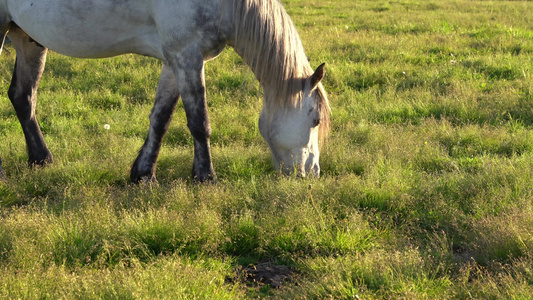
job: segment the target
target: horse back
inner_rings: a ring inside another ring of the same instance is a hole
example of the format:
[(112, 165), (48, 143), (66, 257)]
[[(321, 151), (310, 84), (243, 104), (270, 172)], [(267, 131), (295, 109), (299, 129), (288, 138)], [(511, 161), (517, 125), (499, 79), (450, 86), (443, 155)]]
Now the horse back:
[(192, 1), (188, 0), (168, 0), (164, 1), (148, 0), (138, 0), (120, 1), (98, 0), (73, 1), (68, 0), (8, 0), (9, 18), (33, 39), (42, 45), (54, 51), (68, 56), (93, 58), (113, 56), (128, 53), (135, 53), (164, 59), (164, 47), (179, 48), (191, 43), (199, 43), (207, 58), (215, 54), (225, 38), (227, 30), (221, 29), (221, 0)]

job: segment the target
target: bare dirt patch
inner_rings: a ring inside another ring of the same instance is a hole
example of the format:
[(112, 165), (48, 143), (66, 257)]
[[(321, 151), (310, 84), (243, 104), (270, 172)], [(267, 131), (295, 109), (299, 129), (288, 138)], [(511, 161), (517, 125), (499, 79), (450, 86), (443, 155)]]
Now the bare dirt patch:
[(240, 267), (237, 271), (234, 278), (231, 279), (234, 281), (240, 281), (245, 283), (248, 285), (253, 285), (260, 286), (269, 285), (273, 288), (280, 288), (285, 283), (289, 282), (297, 272), (294, 269), (284, 265), (277, 265), (267, 262), (265, 263), (261, 263), (244, 268)]

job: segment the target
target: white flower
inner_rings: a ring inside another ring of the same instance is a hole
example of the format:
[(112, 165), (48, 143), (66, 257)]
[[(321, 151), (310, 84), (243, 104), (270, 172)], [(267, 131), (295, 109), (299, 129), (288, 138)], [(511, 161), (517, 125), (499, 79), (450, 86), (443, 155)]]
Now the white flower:
[(109, 130), (110, 129), (110, 125), (108, 124), (104, 124), (104, 129)]

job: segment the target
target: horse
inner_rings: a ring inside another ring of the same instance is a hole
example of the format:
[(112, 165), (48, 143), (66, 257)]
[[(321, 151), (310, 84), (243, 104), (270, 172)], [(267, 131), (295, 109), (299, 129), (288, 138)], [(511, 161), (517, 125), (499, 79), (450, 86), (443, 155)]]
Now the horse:
[(319, 150), (330, 128), (330, 108), (327, 96), (321, 82), (325, 74), (324, 63), (315, 70), (311, 67), (294, 24), (279, 0), (86, 0), (82, 1), (60, 0), (0, 0), (0, 32), (2, 44), (7, 36), (16, 50), (16, 61), (8, 94), (23, 130), (27, 146), (28, 162), (31, 166), (44, 165), (53, 161), (53, 157), (45, 142), (36, 117), (37, 92), (48, 50), (68, 56), (82, 58), (104, 58), (130, 53), (156, 58), (163, 64), (150, 117), (150, 123), (147, 136), (131, 168), (130, 177), (131, 182), (156, 181), (156, 165), (163, 138), (169, 127), (178, 100), (181, 96), (186, 114), (187, 125), (194, 140), (194, 155), (192, 177), (195, 182), (214, 181), (216, 177), (212, 162), (210, 144), (211, 127), (206, 102), (204, 64), (219, 55), (227, 46), (232, 47), (251, 69), (263, 89), (263, 106), (259, 119), (260, 133), (270, 148), (274, 166), (281, 173), (295, 174), (303, 177), (320, 175)]

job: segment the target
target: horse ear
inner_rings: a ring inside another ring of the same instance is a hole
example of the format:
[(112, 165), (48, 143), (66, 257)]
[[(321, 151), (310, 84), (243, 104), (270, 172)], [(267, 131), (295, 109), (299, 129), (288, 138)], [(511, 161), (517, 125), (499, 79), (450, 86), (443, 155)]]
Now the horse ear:
[(318, 67), (314, 73), (310, 78), (311, 88), (311, 90), (315, 89), (320, 81), (324, 78), (325, 72), (325, 62)]

